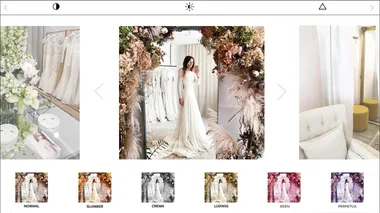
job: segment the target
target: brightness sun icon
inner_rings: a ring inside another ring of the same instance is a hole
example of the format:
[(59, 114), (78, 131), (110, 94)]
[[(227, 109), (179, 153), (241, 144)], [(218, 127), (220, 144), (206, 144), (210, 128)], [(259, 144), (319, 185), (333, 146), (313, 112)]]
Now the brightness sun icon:
[(191, 11), (195, 8), (194, 7), (193, 3), (189, 2), (188, 2), (185, 7), (187, 7), (185, 8), (189, 11)]

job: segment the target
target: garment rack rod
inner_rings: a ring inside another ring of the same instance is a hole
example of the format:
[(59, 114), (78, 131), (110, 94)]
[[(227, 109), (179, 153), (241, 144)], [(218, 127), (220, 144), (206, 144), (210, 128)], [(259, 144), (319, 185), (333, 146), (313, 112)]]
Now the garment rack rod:
[(176, 67), (178, 66), (172, 65), (159, 65), (162, 67)]

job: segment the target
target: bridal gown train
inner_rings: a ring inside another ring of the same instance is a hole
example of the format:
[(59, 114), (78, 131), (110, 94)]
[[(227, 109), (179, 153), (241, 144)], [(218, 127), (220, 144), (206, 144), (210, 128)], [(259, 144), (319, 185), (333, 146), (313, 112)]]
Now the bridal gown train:
[(171, 146), (168, 150), (172, 153), (185, 157), (189, 158), (193, 158), (200, 154), (200, 152), (206, 152), (209, 148), (209, 144), (210, 138), (206, 134), (206, 132), (197, 101), (194, 88), (199, 85), (200, 82), (195, 73), (191, 71), (186, 71), (186, 73), (183, 77), (182, 72), (182, 68), (179, 72), (178, 81), (178, 89), (179, 97), (182, 97), (184, 100), (184, 105), (180, 107), (178, 114), (176, 127), (174, 133), (164, 138)]

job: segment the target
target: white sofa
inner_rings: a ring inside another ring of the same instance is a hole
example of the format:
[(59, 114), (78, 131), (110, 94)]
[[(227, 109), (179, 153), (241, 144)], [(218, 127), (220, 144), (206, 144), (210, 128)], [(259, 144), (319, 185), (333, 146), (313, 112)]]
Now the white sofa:
[[(352, 159), (352, 155), (355, 155), (355, 159), (379, 159), (379, 152), (368, 145), (358, 140), (349, 138), (347, 133), (354, 131), (348, 128), (347, 121), (347, 112), (344, 104), (339, 104), (315, 109), (300, 113), (299, 122), (299, 139), (300, 143), (299, 149), (299, 159), (332, 159), (322, 155), (323, 148), (327, 152), (331, 152), (335, 150), (329, 150), (334, 146), (326, 147), (318, 147), (317, 157), (314, 153), (313, 158), (307, 157), (304, 151), (305, 144), (300, 144), (302, 143), (307, 143), (311, 141), (318, 141), (320, 137), (325, 137), (340, 126), (341, 130), (340, 124), (343, 124), (343, 134), (345, 135), (340, 137), (346, 144), (347, 150), (343, 149), (343, 152), (350, 153), (345, 157), (333, 158), (336, 159)], [(315, 142), (313, 142), (315, 147)]]

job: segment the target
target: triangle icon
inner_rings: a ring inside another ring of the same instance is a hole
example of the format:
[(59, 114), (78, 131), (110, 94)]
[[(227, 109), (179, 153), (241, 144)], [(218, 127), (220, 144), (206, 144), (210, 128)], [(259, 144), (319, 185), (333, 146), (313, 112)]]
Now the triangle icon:
[(324, 4), (325, 3), (322, 3), (319, 8), (319, 10), (327, 10), (327, 9)]

